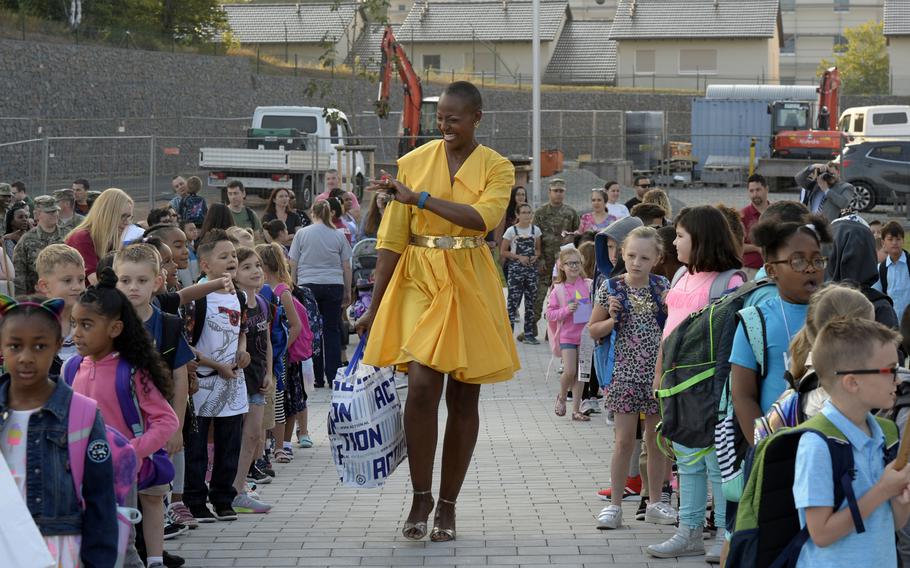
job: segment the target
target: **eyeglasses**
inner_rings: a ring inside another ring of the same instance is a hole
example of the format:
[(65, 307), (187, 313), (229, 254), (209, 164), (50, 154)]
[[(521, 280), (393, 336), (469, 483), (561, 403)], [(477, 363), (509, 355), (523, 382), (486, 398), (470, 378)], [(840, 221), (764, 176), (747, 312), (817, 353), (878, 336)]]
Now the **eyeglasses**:
[(889, 367), (891, 368), (869, 369), (848, 370), (836, 371), (835, 375), (841, 376), (853, 374), (854, 375), (891, 375), (892, 380), (896, 380), (898, 372), (898, 367)]
[(577, 267), (581, 265), (581, 262), (577, 261), (570, 261), (562, 263), (564, 266), (571, 267)]
[(816, 270), (820, 271), (826, 268), (828, 261), (827, 257), (820, 256), (814, 257), (810, 260), (802, 256), (792, 256), (786, 260), (770, 261), (766, 264), (789, 264), (790, 268), (797, 272), (806, 272), (811, 265)]

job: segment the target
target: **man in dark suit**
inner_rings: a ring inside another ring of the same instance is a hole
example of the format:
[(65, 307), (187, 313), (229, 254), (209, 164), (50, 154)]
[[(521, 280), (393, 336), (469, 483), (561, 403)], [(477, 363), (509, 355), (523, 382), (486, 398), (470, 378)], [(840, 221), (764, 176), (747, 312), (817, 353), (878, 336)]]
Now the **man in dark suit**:
[(850, 210), (855, 197), (855, 188), (850, 184), (840, 179), (837, 165), (833, 163), (826, 164), (813, 164), (809, 166), (795, 176), (796, 183), (801, 187), (800, 202), (807, 206), (813, 214), (821, 214), (830, 222), (840, 217)]

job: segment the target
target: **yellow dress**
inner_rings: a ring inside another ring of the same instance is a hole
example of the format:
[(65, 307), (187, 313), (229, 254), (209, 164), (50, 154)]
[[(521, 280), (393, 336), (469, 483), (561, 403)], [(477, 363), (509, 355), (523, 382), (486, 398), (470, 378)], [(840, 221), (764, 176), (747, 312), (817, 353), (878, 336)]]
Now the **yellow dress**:
[(456, 225), (426, 210), (392, 201), (387, 207), (379, 228), (377, 247), (402, 254), (378, 310), (365, 351), (364, 362), (376, 366), (402, 365), (415, 361), (462, 382), (475, 384), (501, 382), (512, 378), (520, 365), (506, 310), (499, 273), (488, 247), (453, 250), (420, 247), (409, 244), (410, 236), (476, 236), (485, 234), (497, 226), (503, 218), (514, 180), (514, 168), (509, 161), (487, 147), (478, 146), (464, 162), (451, 185), (443, 140), (427, 143), (398, 160), (398, 180), (416, 192), (427, 191), (434, 197), (473, 206), (483, 218), (487, 231), (470, 230)]

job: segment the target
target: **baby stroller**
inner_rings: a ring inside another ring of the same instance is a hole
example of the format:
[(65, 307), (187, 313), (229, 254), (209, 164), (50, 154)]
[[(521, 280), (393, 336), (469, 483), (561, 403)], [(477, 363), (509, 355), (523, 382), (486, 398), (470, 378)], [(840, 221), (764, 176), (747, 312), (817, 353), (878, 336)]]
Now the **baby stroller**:
[[(371, 304), (374, 281), (373, 276), (377, 262), (376, 241), (375, 237), (362, 240), (355, 244), (352, 254), (352, 278), (353, 284), (352, 297), (356, 299), (347, 311), (348, 321), (352, 323), (356, 321), (366, 313)], [(354, 332), (352, 324), (349, 331)]]

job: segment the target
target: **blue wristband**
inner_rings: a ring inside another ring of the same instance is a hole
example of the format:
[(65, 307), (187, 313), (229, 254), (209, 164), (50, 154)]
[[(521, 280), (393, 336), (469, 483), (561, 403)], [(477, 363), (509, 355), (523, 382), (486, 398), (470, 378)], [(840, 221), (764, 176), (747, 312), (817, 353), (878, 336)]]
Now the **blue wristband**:
[(417, 205), (418, 209), (424, 209), (426, 201), (429, 199), (430, 195), (428, 192), (424, 191), (420, 193), (419, 201), (418, 199)]

